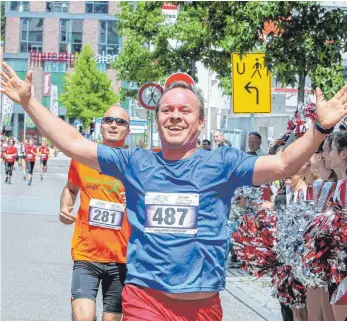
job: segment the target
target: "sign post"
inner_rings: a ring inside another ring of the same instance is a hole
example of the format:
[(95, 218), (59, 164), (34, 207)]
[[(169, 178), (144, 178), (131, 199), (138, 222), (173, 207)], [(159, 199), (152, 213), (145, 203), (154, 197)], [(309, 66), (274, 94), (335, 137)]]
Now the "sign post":
[(147, 129), (145, 137), (146, 141), (145, 144), (150, 148), (152, 148), (153, 130), (153, 112), (150, 111), (154, 111), (156, 106), (160, 99), (163, 92), (162, 86), (156, 83), (147, 83), (140, 88), (138, 95), (138, 100), (141, 106), (147, 109)]
[(272, 101), (271, 92), (271, 73), (265, 66), (264, 61), (265, 53), (256, 53), (246, 54), (241, 57), (241, 55), (237, 53), (232, 53), (232, 70), (233, 106), (233, 113), (271, 113), (271, 105)]

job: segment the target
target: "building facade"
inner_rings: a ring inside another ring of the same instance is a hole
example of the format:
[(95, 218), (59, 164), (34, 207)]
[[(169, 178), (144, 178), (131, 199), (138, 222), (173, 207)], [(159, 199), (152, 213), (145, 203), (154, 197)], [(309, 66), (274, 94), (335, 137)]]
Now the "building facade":
[[(5, 8), (5, 37), (2, 48), (4, 60), (11, 65), (21, 78), (25, 78), (26, 73), (29, 69), (33, 70), (33, 87), (34, 95), (45, 107), (50, 108), (54, 97), (58, 97), (63, 90), (66, 73), (74, 71), (75, 54), (79, 52), (85, 44), (89, 44), (93, 49), (98, 68), (107, 74), (111, 80), (113, 89), (117, 92), (121, 86), (127, 87), (133, 85), (119, 81), (115, 71), (109, 66), (117, 56), (122, 47), (122, 40), (117, 31), (117, 22), (115, 15), (120, 9), (120, 2), (112, 1), (6, 1)], [(293, 115), (297, 102), (297, 93), (292, 88), (282, 88), (273, 81), (272, 88), (272, 114), (258, 114), (252, 119), (247, 115), (233, 114), (232, 102), (229, 96), (223, 96), (218, 80), (215, 74), (205, 68), (201, 63), (197, 63), (198, 76), (199, 80), (198, 86), (203, 89), (206, 103), (205, 114), (206, 123), (199, 139), (207, 138), (212, 140), (212, 132), (219, 127), (225, 130), (227, 137), (236, 147), (247, 150), (247, 136), (249, 132), (255, 130), (260, 132), (263, 136), (263, 148), (266, 149), (268, 137), (278, 137), (286, 124), (289, 115)], [(128, 140), (130, 146), (143, 145), (145, 138), (145, 134), (148, 130), (147, 111), (140, 107), (137, 101), (130, 99), (122, 103), (132, 117), (131, 128), (132, 133)], [(20, 106), (15, 105), (10, 123), (5, 126), (6, 133), (22, 140), (25, 127), (27, 136), (40, 136), (33, 124), (25, 121), (24, 111)], [(334, 7), (338, 6), (345, 10), (347, 1), (325, 2), (326, 7)], [(66, 116), (66, 110), (60, 102), (57, 107), (59, 116), (69, 121)], [(343, 54), (344, 75), (347, 79), (347, 53)], [(152, 132), (154, 145), (159, 144), (158, 134), (153, 127)], [(306, 87), (310, 88), (309, 78)]]
[[(113, 89), (117, 92), (123, 83), (117, 79), (116, 72), (110, 66), (117, 56), (122, 47), (122, 40), (118, 33), (115, 14), (120, 8), (119, 2), (111, 1), (6, 1), (5, 8), (5, 37), (3, 45), (3, 58), (19, 75), (23, 80), (29, 68), (33, 70), (33, 89), (34, 95), (45, 107), (50, 108), (53, 94), (56, 98), (63, 90), (66, 74), (74, 70), (75, 55), (81, 51), (84, 45), (88, 44), (92, 47), (99, 70), (106, 73), (111, 80)], [(23, 139), (24, 126), (26, 128), (26, 137), (40, 135), (32, 123), (25, 123), (24, 111), (19, 105), (14, 105), (11, 124), (5, 125), (5, 131), (15, 137)], [(68, 121), (66, 114), (66, 108), (59, 102), (58, 115)], [(124, 107), (127, 108), (127, 102), (124, 102)]]

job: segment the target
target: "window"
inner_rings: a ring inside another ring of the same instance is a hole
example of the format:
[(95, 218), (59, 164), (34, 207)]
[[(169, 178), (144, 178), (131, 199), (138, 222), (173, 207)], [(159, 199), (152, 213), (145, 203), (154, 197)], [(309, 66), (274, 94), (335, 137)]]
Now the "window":
[(86, 1), (86, 13), (93, 13), (97, 14), (100, 13), (107, 14), (108, 12), (108, 1)]
[(20, 41), (20, 52), (30, 53), (31, 51), (42, 52), (42, 48), (43, 26), (43, 18), (21, 18), (21, 23), (20, 27), (21, 32)]
[(107, 67), (106, 63), (97, 63), (97, 69), (101, 72), (106, 72)]
[(67, 1), (47, 1), (46, 6), (46, 11), (49, 12), (67, 13), (68, 13), (69, 7), (69, 2)]
[(49, 61), (45, 61), (44, 64), (44, 72), (51, 72), (64, 73), (66, 72), (67, 66), (66, 62), (59, 62)]
[(26, 59), (6, 59), (6, 63), (12, 67), (16, 72), (27, 72), (28, 68), (28, 60)]
[(80, 52), (82, 48), (82, 38), (83, 20), (76, 20), (60, 19), (60, 44), (59, 51), (60, 53), (65, 52), (69, 53), (69, 54), (73, 53)]
[(100, 21), (100, 27), (99, 48), (99, 54), (104, 54), (102, 53), (113, 55), (117, 55), (119, 51), (120, 42), (120, 38), (118, 34), (117, 28), (116, 21)]
[(16, 11), (20, 12), (29, 11), (29, 1), (10, 1), (10, 11)]

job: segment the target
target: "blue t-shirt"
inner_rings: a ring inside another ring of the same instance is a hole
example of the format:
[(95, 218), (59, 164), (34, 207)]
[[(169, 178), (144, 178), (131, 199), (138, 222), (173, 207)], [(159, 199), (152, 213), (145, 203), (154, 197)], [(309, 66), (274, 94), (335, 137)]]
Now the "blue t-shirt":
[(127, 259), (127, 282), (171, 293), (181, 293), (223, 290), (225, 286), (225, 268), (229, 247), (230, 233), (228, 222), (231, 198), (237, 187), (251, 185), (256, 158), (234, 148), (221, 147), (211, 152), (199, 149), (190, 157), (176, 161), (165, 160), (162, 154), (142, 149), (120, 149), (98, 144), (98, 161), (103, 174), (116, 177), (122, 181), (126, 192), (127, 216), (132, 227), (132, 231), (128, 246)]

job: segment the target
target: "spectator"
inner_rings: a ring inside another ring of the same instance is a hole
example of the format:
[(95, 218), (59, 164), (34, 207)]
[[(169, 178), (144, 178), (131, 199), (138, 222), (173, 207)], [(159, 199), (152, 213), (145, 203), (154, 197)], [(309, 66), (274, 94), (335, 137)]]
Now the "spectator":
[(90, 129), (90, 138), (93, 139), (94, 139), (94, 136), (93, 135), (95, 131), (95, 119), (93, 119), (90, 123), (89, 127)]
[(83, 126), (81, 123), (78, 127), (78, 129), (81, 135), (82, 134), (83, 136)]
[(202, 142), (202, 149), (206, 150), (211, 151), (211, 143), (208, 139), (204, 139)]
[(201, 141), (198, 137), (197, 142), (197, 148), (199, 148), (200, 150), (201, 146)]
[(217, 146), (218, 147), (224, 146), (231, 147), (230, 141), (229, 143), (225, 138), (224, 133), (222, 130), (218, 129), (214, 132), (213, 136), (214, 142)]
[(249, 150), (248, 154), (252, 155), (261, 156), (265, 155), (265, 154), (260, 148), (260, 147), (262, 143), (262, 139), (261, 135), (257, 132), (251, 132), (248, 137), (248, 144)]

